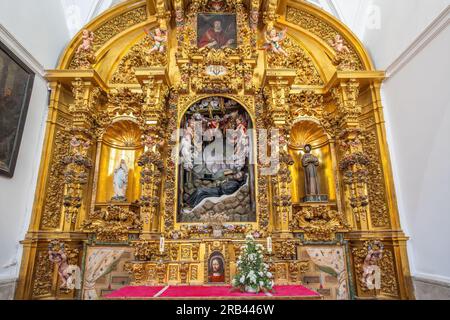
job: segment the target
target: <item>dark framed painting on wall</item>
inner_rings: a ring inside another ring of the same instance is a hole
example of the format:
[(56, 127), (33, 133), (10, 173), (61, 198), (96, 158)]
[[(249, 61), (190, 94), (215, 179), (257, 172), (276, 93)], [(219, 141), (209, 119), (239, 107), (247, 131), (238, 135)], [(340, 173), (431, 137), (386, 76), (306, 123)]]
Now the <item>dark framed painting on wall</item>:
[(0, 174), (9, 177), (13, 177), (16, 164), (29, 104), (35, 76), (34, 72), (28, 67), (0, 41)]

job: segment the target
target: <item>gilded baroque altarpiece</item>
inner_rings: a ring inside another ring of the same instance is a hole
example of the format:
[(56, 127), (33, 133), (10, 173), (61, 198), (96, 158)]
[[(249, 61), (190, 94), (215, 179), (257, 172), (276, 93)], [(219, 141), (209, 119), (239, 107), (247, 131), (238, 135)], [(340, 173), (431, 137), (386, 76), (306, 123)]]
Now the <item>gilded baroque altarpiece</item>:
[[(340, 22), (317, 7), (300, 0), (172, 0), (129, 0), (109, 10), (90, 23), (70, 43), (56, 69), (46, 72), (51, 91), (45, 142), (31, 224), (23, 244), (24, 250), (17, 295), (18, 299), (96, 299), (107, 291), (125, 284), (202, 284), (208, 282), (208, 261), (213, 254), (222, 260), (224, 282), (229, 283), (236, 270), (236, 259), (246, 234), (252, 233), (264, 246), (273, 241), (273, 250), (266, 254), (277, 284), (300, 283), (318, 290), (326, 299), (413, 299), (406, 247), (407, 238), (400, 227), (385, 131), (380, 91), (385, 72), (375, 70), (366, 51), (356, 37)], [(247, 133), (249, 158), (234, 158), (232, 165), (218, 165), (212, 162), (200, 168), (179, 160), (190, 155), (184, 144), (189, 135), (179, 134), (193, 124), (192, 119), (204, 119), (210, 131), (231, 124), (236, 132)], [(325, 196), (318, 202), (305, 201), (304, 173), (301, 160), (305, 145), (310, 145), (319, 162), (318, 181)], [(81, 284), (80, 288), (69, 286), (71, 274), (62, 270), (62, 262), (80, 268)], [(275, 162), (275, 171), (268, 170), (269, 163), (260, 160), (261, 152), (266, 149), (279, 155)], [(201, 219), (211, 213), (227, 216), (218, 235), (215, 224)], [(117, 184), (121, 163), (126, 170), (126, 189)], [(235, 173), (226, 185), (217, 183), (231, 172)], [(280, 144), (271, 144), (271, 135), (277, 136)], [(269, 132), (267, 138), (259, 132)]]

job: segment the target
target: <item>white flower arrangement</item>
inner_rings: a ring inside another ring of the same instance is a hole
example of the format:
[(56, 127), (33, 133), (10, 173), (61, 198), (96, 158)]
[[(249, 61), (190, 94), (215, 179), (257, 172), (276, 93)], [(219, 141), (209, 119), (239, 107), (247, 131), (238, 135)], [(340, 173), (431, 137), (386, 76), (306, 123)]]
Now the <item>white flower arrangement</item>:
[(232, 286), (240, 288), (241, 291), (249, 291), (257, 293), (261, 291), (271, 291), (273, 287), (274, 283), (272, 279), (273, 275), (268, 270), (269, 266), (264, 261), (263, 251), (265, 247), (260, 244), (255, 243), (255, 238), (251, 235), (247, 235), (245, 245), (241, 247), (241, 251), (237, 261), (237, 273), (232, 282)]

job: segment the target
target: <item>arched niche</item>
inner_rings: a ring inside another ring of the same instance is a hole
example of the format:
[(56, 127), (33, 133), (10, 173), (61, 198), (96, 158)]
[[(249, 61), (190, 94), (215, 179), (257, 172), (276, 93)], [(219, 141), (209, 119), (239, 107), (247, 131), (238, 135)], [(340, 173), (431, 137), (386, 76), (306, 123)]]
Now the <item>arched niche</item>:
[[(186, 110), (181, 119), (180, 126), (179, 145), (177, 190), (178, 194), (178, 202), (177, 223), (189, 223), (208, 222), (205, 215), (212, 214), (224, 214), (227, 218), (226, 222), (256, 222), (255, 175), (255, 163), (253, 125), (252, 118), (246, 109), (238, 102), (230, 98), (219, 96), (210, 96), (197, 101)], [(200, 143), (202, 151), (200, 155), (189, 154), (189, 150), (194, 150), (194, 145), (199, 132), (203, 139)], [(192, 149), (188, 149), (191, 142)]]
[(292, 178), (292, 199), (293, 203), (301, 203), (305, 193), (305, 182), (304, 171), (301, 160), (304, 153), (304, 146), (309, 144), (313, 147), (311, 153), (318, 158), (320, 164), (318, 170), (320, 189), (320, 193), (328, 195), (330, 201), (336, 201), (336, 193), (334, 173), (333, 169), (332, 150), (329, 139), (326, 133), (319, 123), (309, 119), (307, 120), (301, 120), (295, 123), (290, 131), (289, 152), (294, 161), (294, 165), (290, 167)]
[(126, 194), (127, 202), (133, 202), (139, 199), (140, 191), (140, 185), (139, 181), (140, 175), (140, 168), (137, 163), (138, 159), (143, 152), (143, 147), (141, 143), (141, 139), (142, 133), (139, 127), (134, 121), (128, 120), (119, 120), (110, 125), (104, 133), (100, 149), (98, 171), (98, 179), (96, 195), (96, 203), (103, 203), (110, 202), (114, 194), (113, 182), (114, 170), (123, 158), (126, 162), (127, 166), (129, 170), (128, 175), (128, 186)]

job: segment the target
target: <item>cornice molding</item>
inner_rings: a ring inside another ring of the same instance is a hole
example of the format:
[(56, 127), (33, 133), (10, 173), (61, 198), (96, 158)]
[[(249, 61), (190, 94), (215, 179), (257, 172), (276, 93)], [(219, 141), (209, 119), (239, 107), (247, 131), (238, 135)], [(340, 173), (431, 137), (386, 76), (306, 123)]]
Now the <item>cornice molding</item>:
[(45, 70), (43, 65), (23, 46), (0, 22), (0, 40), (16, 55), (41, 78), (44, 80)]
[(450, 5), (448, 5), (432, 22), (413, 42), (386, 70), (387, 78), (393, 77), (399, 71), (405, 66), (417, 55), (433, 40), (443, 31), (447, 28), (450, 23)]

